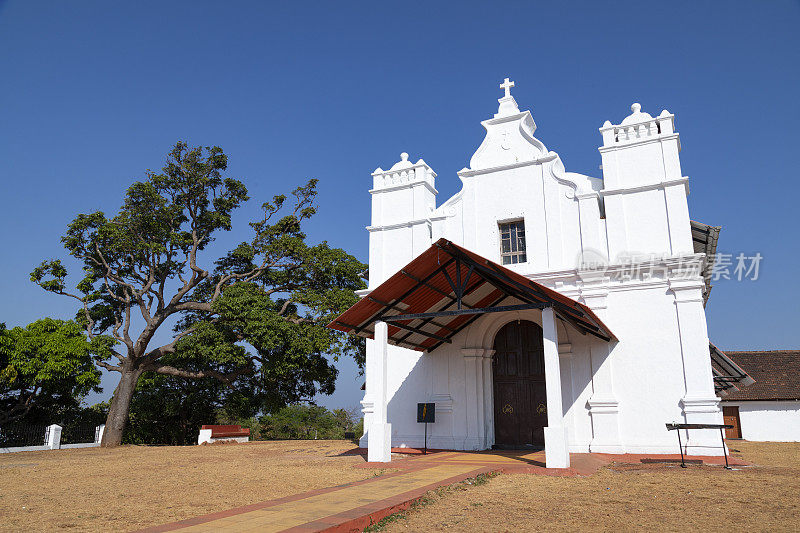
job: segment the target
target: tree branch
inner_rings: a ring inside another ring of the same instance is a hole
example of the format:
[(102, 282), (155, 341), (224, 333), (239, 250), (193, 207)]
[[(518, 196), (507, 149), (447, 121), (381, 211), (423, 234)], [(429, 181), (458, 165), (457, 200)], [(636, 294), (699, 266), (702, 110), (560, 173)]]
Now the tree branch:
[(112, 365), (104, 361), (98, 361), (96, 362), (97, 366), (98, 366), (110, 371), (122, 372), (122, 367), (117, 365)]
[(254, 368), (251, 366), (241, 367), (233, 372), (225, 374), (214, 370), (193, 371), (181, 369), (168, 365), (159, 364), (148, 367), (147, 370), (153, 371), (160, 374), (190, 379), (200, 379), (208, 377), (214, 378), (230, 386), (237, 377), (244, 375), (248, 375), (254, 372)]

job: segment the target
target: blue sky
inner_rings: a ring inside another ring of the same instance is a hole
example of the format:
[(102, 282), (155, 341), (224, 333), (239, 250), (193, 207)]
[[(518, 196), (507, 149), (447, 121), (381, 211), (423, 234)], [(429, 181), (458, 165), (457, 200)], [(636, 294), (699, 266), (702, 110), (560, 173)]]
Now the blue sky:
[[(64, 255), (58, 238), (76, 213), (118, 209), (125, 188), (148, 168), (161, 168), (166, 151), (178, 140), (223, 147), (230, 158), (230, 175), (244, 179), (254, 200), (236, 216), (234, 233), (219, 240), (219, 247), (241, 240), (261, 201), (314, 177), (320, 179), (320, 212), (307, 228), (311, 241), (327, 240), (367, 261), (370, 171), (393, 164), (401, 151), (423, 158), (436, 170), (440, 204), (460, 188), (457, 175), (484, 136), (479, 122), (494, 114), (504, 76), (517, 82), (512, 92), (522, 108), (531, 109), (538, 126), (537, 137), (560, 154), (568, 170), (601, 177), (598, 128), (607, 119), (618, 124), (635, 100), (654, 116), (664, 108), (676, 114), (676, 126), (681, 135), (683, 173), (690, 177), (692, 218), (722, 227), (720, 251), (764, 255), (758, 281), (718, 281), (707, 309), (710, 336), (722, 349), (800, 348), (797, 213), (797, 147), (799, 138), (800, 8), (797, 2), (401, 2), (33, 2), (0, 0), (0, 243), (0, 321), (21, 326), (43, 316), (73, 317), (73, 303), (45, 293), (28, 281), (29, 271), (43, 259)], [(337, 392), (320, 403), (333, 407), (357, 405), (361, 380), (350, 362), (342, 362)], [(107, 396), (117, 381), (104, 380)]]

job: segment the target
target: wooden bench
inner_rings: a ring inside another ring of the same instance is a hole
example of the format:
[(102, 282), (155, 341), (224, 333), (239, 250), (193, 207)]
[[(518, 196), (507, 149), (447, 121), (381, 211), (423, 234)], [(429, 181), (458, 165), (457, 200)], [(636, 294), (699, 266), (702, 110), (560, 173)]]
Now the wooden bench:
[(250, 434), (250, 428), (243, 428), (239, 425), (203, 425), (199, 433), (198, 440), (198, 444), (218, 442), (219, 441), (225, 441), (248, 442)]

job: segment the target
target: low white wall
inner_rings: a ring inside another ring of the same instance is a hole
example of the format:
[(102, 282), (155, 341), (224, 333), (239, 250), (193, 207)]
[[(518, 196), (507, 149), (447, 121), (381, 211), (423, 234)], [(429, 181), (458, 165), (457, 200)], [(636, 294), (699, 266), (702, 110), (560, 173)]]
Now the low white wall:
[(96, 427), (95, 432), (95, 442), (85, 443), (61, 444), (62, 427), (56, 424), (48, 426), (43, 437), (46, 439), (46, 444), (39, 446), (28, 446), (0, 448), (0, 453), (11, 453), (29, 451), (35, 451), (54, 450), (76, 448), (82, 448), (99, 447), (105, 430), (105, 424)]
[(730, 402), (723, 401), (723, 406), (738, 406), (742, 435), (744, 440), (759, 441), (800, 442), (800, 401), (764, 401)]
[(101, 443), (97, 442), (92, 443), (84, 443), (62, 444), (60, 445), (59, 449), (67, 449), (84, 448), (99, 447)]
[(30, 451), (38, 451), (51, 450), (52, 448), (48, 445), (43, 445), (41, 446), (30, 446), (14, 447), (0, 448), (0, 453), (10, 453)]
[(66, 449), (88, 448), (95, 447), (99, 447), (101, 443), (98, 442), (94, 443), (61, 444), (58, 448), (53, 448), (49, 445), (39, 446), (28, 446), (18, 447), (0, 448), (0, 453), (11, 453), (29, 451), (61, 450)]
[(220, 438), (211, 438), (210, 441), (212, 443), (217, 442), (221, 442), (234, 441), (238, 443), (245, 443), (249, 442), (249, 437), (222, 437)]

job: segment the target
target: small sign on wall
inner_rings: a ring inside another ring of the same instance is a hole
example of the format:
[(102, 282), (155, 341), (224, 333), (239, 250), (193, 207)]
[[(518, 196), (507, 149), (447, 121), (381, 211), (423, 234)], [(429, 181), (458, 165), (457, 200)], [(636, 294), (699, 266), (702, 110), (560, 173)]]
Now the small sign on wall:
[(417, 412), (417, 423), (435, 423), (435, 403), (418, 403)]

